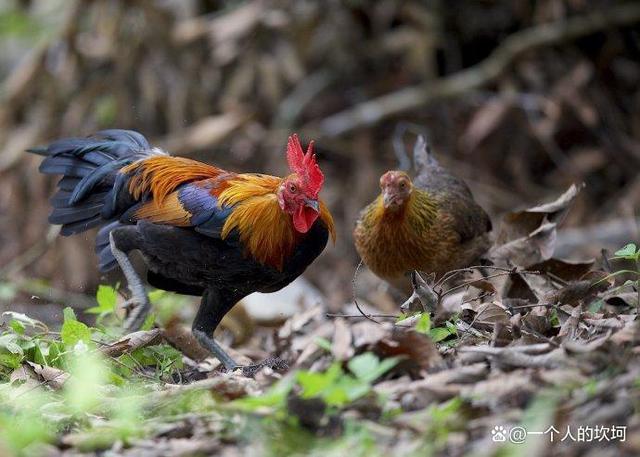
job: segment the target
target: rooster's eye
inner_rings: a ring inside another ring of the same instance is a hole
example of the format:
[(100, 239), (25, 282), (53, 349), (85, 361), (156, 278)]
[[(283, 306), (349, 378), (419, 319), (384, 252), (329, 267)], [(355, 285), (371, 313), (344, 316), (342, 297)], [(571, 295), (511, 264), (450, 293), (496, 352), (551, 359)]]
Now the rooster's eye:
[(399, 186), (401, 190), (404, 190), (406, 188), (406, 184), (403, 180), (403, 182), (401, 182)]
[(291, 183), (289, 185), (289, 190), (291, 193), (295, 193), (297, 190), (297, 188), (295, 184)]

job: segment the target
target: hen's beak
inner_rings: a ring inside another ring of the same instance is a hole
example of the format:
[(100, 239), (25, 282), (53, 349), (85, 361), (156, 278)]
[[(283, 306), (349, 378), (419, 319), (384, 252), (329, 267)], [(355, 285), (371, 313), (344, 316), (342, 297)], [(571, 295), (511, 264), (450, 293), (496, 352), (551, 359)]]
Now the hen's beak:
[(306, 206), (311, 208), (317, 212), (319, 212), (319, 202), (316, 200), (311, 199), (307, 199), (305, 198), (304, 202), (305, 206)]
[(390, 192), (383, 192), (383, 205), (385, 208), (389, 208), (391, 206), (396, 204), (397, 203), (396, 199), (397, 201), (396, 195)]

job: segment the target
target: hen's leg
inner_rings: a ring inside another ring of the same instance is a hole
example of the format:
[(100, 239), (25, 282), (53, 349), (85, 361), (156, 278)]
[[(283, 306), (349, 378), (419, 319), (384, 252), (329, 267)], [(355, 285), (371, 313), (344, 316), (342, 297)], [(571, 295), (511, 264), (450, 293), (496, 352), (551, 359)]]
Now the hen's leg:
[(144, 322), (151, 308), (142, 280), (135, 270), (128, 256), (128, 252), (137, 248), (136, 242), (139, 237), (135, 227), (123, 227), (112, 231), (109, 235), (111, 251), (126, 279), (131, 293), (131, 298), (125, 303), (132, 307), (131, 311), (124, 324), (125, 329), (129, 332), (138, 330)]
[(224, 316), (234, 306), (237, 301), (233, 296), (228, 296), (221, 294), (217, 289), (208, 289), (204, 292), (199, 309), (193, 323), (192, 332), (197, 341), (205, 348), (211, 352), (225, 367), (229, 371), (233, 370), (239, 366), (222, 348), (213, 338), (213, 333)]

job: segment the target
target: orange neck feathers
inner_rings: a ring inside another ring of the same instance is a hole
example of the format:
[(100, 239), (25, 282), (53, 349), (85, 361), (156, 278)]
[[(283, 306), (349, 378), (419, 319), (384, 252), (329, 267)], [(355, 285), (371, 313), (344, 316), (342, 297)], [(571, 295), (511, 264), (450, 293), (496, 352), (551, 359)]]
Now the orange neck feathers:
[[(226, 220), (221, 235), (224, 240), (233, 230), (237, 230), (241, 240), (250, 254), (260, 262), (282, 270), (286, 258), (291, 254), (297, 243), (304, 235), (295, 230), (291, 216), (283, 211), (278, 204), (276, 193), (282, 179), (273, 176), (249, 174), (243, 174), (230, 181), (230, 185), (219, 193), (218, 198), (221, 205), (234, 206), (233, 210)], [(320, 217), (327, 227), (335, 243), (335, 230), (333, 220), (326, 206), (321, 201), (320, 206)]]

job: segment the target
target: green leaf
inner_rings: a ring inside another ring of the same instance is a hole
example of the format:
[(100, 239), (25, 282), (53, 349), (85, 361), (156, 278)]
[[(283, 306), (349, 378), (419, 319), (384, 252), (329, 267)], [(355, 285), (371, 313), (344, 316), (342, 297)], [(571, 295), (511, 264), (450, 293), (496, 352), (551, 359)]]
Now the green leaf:
[(61, 331), (61, 338), (64, 344), (69, 347), (74, 347), (80, 340), (87, 344), (90, 344), (91, 340), (91, 331), (84, 323), (74, 320), (66, 319), (65, 315), (65, 321), (63, 324)]
[(302, 371), (297, 374), (297, 380), (303, 390), (303, 398), (309, 398), (317, 396), (328, 389), (339, 377), (343, 375), (343, 371), (338, 363), (333, 363), (325, 373), (319, 373), (307, 371)]
[(182, 311), (186, 306), (191, 306), (192, 298), (160, 290), (152, 290), (148, 295), (150, 301), (153, 307), (156, 317), (155, 321), (161, 324), (166, 323)]
[(68, 307), (64, 308), (63, 313), (64, 321), (75, 321), (78, 319), (77, 318), (74, 311), (71, 307)]
[[(341, 386), (332, 385), (323, 392), (321, 396), (325, 401), (328, 405), (335, 406), (341, 406), (345, 405), (349, 403), (349, 396), (346, 390)], [(369, 388), (365, 384), (365, 388)]]
[(104, 285), (100, 285), (96, 294), (96, 298), (98, 306), (93, 307), (86, 310), (87, 313), (94, 314), (106, 315), (114, 312), (116, 307), (117, 301), (117, 291), (113, 287)]
[(25, 332), (25, 327), (23, 323), (15, 319), (14, 319), (9, 322), (9, 326), (13, 329), (13, 331), (22, 336)]
[(96, 299), (100, 308), (107, 310), (112, 310), (115, 308), (117, 300), (117, 292), (113, 287), (104, 285), (100, 285), (96, 295)]
[(235, 400), (231, 402), (231, 405), (245, 411), (254, 411), (261, 408), (279, 408), (283, 407), (287, 397), (294, 385), (296, 380), (293, 376), (287, 376), (276, 383), (263, 394), (258, 396), (246, 397)]
[(7, 334), (0, 335), (0, 348), (2, 348), (13, 354), (16, 354), (21, 356), (25, 353), (23, 349), (18, 343), (18, 335), (10, 333), (5, 333)]
[(442, 404), (434, 406), (430, 411), (433, 419), (434, 420), (442, 423), (449, 419), (453, 415), (459, 411), (463, 404), (463, 400), (459, 397), (455, 397), (450, 400)]
[(104, 394), (100, 389), (108, 380), (109, 369), (105, 361), (101, 356), (99, 352), (87, 352), (77, 351), (78, 347), (84, 343), (78, 343), (74, 349), (68, 353), (68, 358), (70, 377), (65, 383), (63, 394), (65, 401), (75, 412), (84, 413), (91, 411), (101, 403), (104, 399)]
[(156, 319), (156, 317), (154, 313), (150, 313), (146, 316), (145, 320), (140, 328), (140, 330), (146, 331), (152, 329), (155, 323)]
[(447, 338), (451, 335), (456, 335), (457, 331), (456, 326), (447, 322), (447, 327), (437, 327), (430, 330), (429, 335), (434, 342), (439, 342)]
[(374, 381), (395, 366), (399, 360), (398, 358), (388, 358), (381, 361), (377, 356), (370, 352), (366, 352), (351, 359), (348, 363), (349, 370), (360, 380), (369, 383)]
[(327, 339), (322, 337), (317, 337), (313, 340), (317, 345), (319, 347), (327, 351), (327, 352), (331, 352), (332, 350), (332, 346), (331, 342)]
[(148, 297), (151, 303), (155, 304), (161, 300), (161, 299), (167, 295), (167, 292), (159, 289), (154, 289), (156, 290), (153, 290), (148, 293)]
[(26, 326), (43, 330), (48, 332), (48, 329), (46, 325), (40, 321), (29, 317), (25, 314), (17, 312), (11, 311), (7, 311), (2, 313), (2, 317), (8, 318), (12, 321), (17, 321), (20, 325), (21, 323), (24, 329)]
[(621, 249), (615, 252), (615, 257), (618, 258), (633, 260), (637, 259), (638, 255), (637, 246), (633, 243), (629, 243)]
[(425, 312), (423, 313), (422, 313), (417, 323), (416, 322), (415, 330), (420, 333), (426, 334), (428, 335), (431, 328), (431, 319), (429, 313)]
[(329, 406), (343, 406), (367, 394), (371, 390), (371, 385), (348, 375), (346, 375), (339, 378), (334, 384), (324, 391), (322, 397)]
[(597, 313), (601, 310), (604, 305), (604, 300), (602, 299), (598, 299), (594, 301), (593, 301), (588, 307), (589, 312), (593, 313)]
[(20, 354), (6, 353), (0, 353), (0, 365), (11, 369), (15, 369), (21, 366), (23, 358)]

